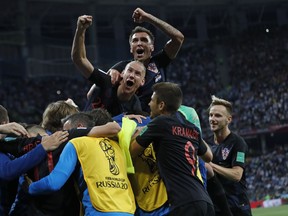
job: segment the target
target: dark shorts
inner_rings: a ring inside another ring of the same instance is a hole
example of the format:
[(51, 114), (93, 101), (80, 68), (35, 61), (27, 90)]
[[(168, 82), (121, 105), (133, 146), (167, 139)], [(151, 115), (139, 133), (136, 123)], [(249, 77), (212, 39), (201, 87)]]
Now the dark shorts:
[(197, 216), (214, 216), (215, 214), (213, 205), (210, 204), (204, 201), (198, 201), (196, 202), (188, 203), (179, 207), (175, 208), (174, 210), (169, 213), (169, 216), (192, 216), (190, 215)]

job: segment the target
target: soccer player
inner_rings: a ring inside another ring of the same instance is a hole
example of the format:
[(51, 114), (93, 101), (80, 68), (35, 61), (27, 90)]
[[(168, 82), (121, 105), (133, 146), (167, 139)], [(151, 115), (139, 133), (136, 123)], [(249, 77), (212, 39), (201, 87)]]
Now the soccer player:
[(232, 212), (233, 216), (252, 216), (249, 200), (247, 196), (246, 180), (245, 175), (245, 158), (249, 148), (243, 138), (231, 131), (230, 132), (229, 125), (232, 120), (232, 104), (228, 101), (217, 97), (213, 95), (212, 97), (212, 101), (208, 109), (209, 113), (209, 118), (210, 128), (213, 133), (213, 137), (207, 142), (210, 144), (213, 155), (213, 159), (210, 164), (223, 186), (227, 197), (230, 208)]
[(182, 102), (182, 92), (180, 88), (177, 84), (166, 82), (162, 82), (154, 85), (151, 100), (149, 104), (151, 111), (150, 116), (152, 120), (141, 132), (134, 142), (130, 145), (130, 151), (133, 158), (137, 157), (152, 143), (156, 153), (157, 163), (160, 175), (162, 177), (167, 190), (169, 204), (171, 209), (169, 215), (176, 215), (186, 216), (191, 215), (214, 216), (214, 211), (213, 204), (202, 182), (197, 175), (198, 166), (197, 163), (197, 154), (205, 161), (210, 162), (212, 158), (212, 153), (209, 147), (203, 141), (201, 136), (200, 129), (190, 122), (182, 115), (177, 111)]
[[(136, 60), (126, 64), (121, 75), (121, 81), (116, 85), (112, 86), (111, 77), (105, 73), (94, 67), (88, 59), (87, 60), (85, 45), (85, 35), (87, 28), (92, 24), (93, 16), (84, 15), (79, 17), (77, 23), (77, 27), (74, 38), (71, 53), (72, 59), (74, 63), (80, 71), (84, 77), (97, 85), (97, 94), (90, 98), (92, 104), (92, 108), (103, 108), (107, 109), (112, 116), (118, 115), (124, 112), (136, 112), (142, 110), (141, 104), (138, 97), (135, 94), (139, 87), (145, 83), (145, 75), (146, 71), (145, 66), (141, 62)], [(89, 110), (89, 103), (85, 109)]]
[[(164, 184), (163, 180), (160, 175), (157, 166), (156, 158), (154, 149), (152, 144), (150, 144), (143, 153), (137, 157), (133, 161), (133, 165), (135, 170), (135, 174), (129, 176), (132, 186), (137, 204), (137, 208), (134, 216), (149, 216), (158, 215), (160, 216), (169, 214), (169, 206), (166, 188)], [(136, 122), (138, 127), (141, 127), (137, 130), (147, 125), (150, 121), (150, 117), (147, 117), (148, 114), (141, 113), (145, 119), (139, 118), (134, 118), (138, 116), (134, 114), (126, 115), (119, 115), (112, 118), (122, 126), (122, 131), (124, 126), (125, 136), (129, 136), (125, 130), (125, 127), (132, 127), (135, 129), (136, 125), (131, 126), (131, 121), (126, 118), (132, 118)], [(178, 111), (182, 115), (189, 121), (194, 124), (201, 129), (200, 124), (199, 118), (195, 110), (191, 107), (181, 105)], [(206, 173), (205, 164), (200, 158), (199, 163), (199, 173), (198, 178), (202, 181), (205, 187), (206, 183)], [(131, 170), (131, 165), (126, 168)]]
[[(121, 73), (127, 64), (133, 60), (137, 60), (143, 63), (146, 68), (145, 84), (138, 89), (137, 94), (141, 102), (141, 106), (144, 111), (149, 113), (150, 109), (148, 104), (151, 98), (152, 94), (152, 87), (155, 83), (162, 82), (166, 80), (166, 68), (177, 55), (181, 47), (184, 40), (184, 35), (177, 29), (163, 20), (160, 19), (151, 14), (146, 12), (140, 8), (137, 8), (133, 11), (132, 18), (135, 23), (147, 23), (151, 24), (155, 27), (163, 32), (169, 39), (165, 45), (162, 50), (153, 55), (152, 54), (154, 51), (154, 45), (155, 39), (153, 34), (150, 30), (145, 28), (141, 26), (136, 26), (131, 32), (129, 38), (130, 49), (130, 53), (133, 55), (133, 59), (119, 62), (112, 67), (109, 71), (111, 78), (112, 84), (119, 82), (121, 78)], [(94, 85), (89, 92), (88, 95), (89, 96), (95, 87)]]

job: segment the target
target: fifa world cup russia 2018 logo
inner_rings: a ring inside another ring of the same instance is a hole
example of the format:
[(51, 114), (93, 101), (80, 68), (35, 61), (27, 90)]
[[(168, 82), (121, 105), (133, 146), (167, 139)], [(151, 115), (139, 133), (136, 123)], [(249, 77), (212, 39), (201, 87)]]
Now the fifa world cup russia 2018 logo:
[(144, 151), (141, 155), (142, 160), (146, 162), (148, 167), (149, 167), (150, 172), (153, 173), (158, 170), (157, 169), (156, 158), (154, 150), (152, 145), (150, 144)]
[(110, 172), (114, 175), (118, 175), (120, 171), (119, 172), (119, 167), (117, 165), (115, 161), (115, 151), (113, 147), (108, 139), (104, 139), (100, 141), (99, 144), (105, 155), (107, 159), (109, 164), (109, 168)]

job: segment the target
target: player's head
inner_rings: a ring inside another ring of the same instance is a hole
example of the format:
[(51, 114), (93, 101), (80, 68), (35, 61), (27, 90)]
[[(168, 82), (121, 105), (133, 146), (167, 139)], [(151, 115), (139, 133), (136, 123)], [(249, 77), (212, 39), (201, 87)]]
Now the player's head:
[(25, 126), (25, 128), (31, 137), (36, 137), (38, 135), (43, 136), (48, 135), (45, 130), (44, 128), (39, 125), (33, 124), (29, 124)]
[(181, 105), (183, 96), (182, 91), (178, 84), (173, 83), (169, 82), (160, 82), (162, 83), (157, 83), (153, 85), (153, 92), (150, 103), (149, 104), (151, 110), (150, 115), (151, 119), (161, 114), (171, 114), (176, 112), (180, 106)]
[(46, 108), (44, 112), (42, 117), (42, 121), (41, 126), (53, 133), (59, 130), (62, 130), (63, 125), (61, 120), (70, 115), (79, 112), (77, 108), (74, 106), (70, 104), (65, 101), (60, 100), (60, 101), (50, 103)]
[(1, 105), (0, 106), (0, 124), (5, 124), (9, 123), (9, 118), (7, 109)]
[(62, 119), (63, 127), (64, 130), (69, 130), (73, 128), (85, 127), (85, 128), (89, 127), (93, 127), (94, 125), (94, 121), (93, 116), (87, 113), (81, 112), (77, 113), (75, 113), (66, 117), (67, 118)]
[(132, 53), (135, 60), (138, 60), (143, 62), (151, 57), (151, 55), (154, 50), (154, 42), (155, 38), (151, 31), (145, 28), (140, 26), (136, 26), (132, 31), (129, 37), (130, 51)]
[(140, 61), (132, 61), (128, 63), (125, 68), (121, 74), (122, 79), (121, 82), (123, 94), (124, 93), (132, 94), (136, 92), (139, 87), (144, 85), (145, 81), (146, 68), (145, 67)]
[(105, 109), (101, 108), (97, 108), (92, 110), (88, 113), (93, 116), (93, 118), (95, 126), (98, 126), (107, 124), (108, 122), (112, 122), (113, 120), (110, 113)]
[(209, 121), (210, 127), (213, 132), (215, 132), (228, 128), (228, 126), (232, 120), (232, 106), (231, 102), (228, 101), (217, 97), (213, 95), (212, 96), (212, 101), (208, 109), (209, 115)]

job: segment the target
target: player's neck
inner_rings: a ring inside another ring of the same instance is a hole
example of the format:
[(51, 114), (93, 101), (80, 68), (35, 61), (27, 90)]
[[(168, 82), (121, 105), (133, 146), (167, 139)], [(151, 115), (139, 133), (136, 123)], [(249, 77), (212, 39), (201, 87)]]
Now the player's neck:
[(228, 136), (231, 132), (229, 129), (230, 128), (223, 128), (225, 129), (214, 132), (214, 140), (215, 144), (219, 144), (223, 142)]
[(119, 86), (117, 90), (117, 96), (119, 101), (124, 101), (122, 102), (129, 101), (135, 93), (134, 92), (132, 93), (124, 93), (124, 89), (123, 91), (122, 86)]
[(141, 60), (141, 61), (147, 69), (148, 63), (149, 65), (150, 59), (152, 57), (145, 59), (146, 60)]

